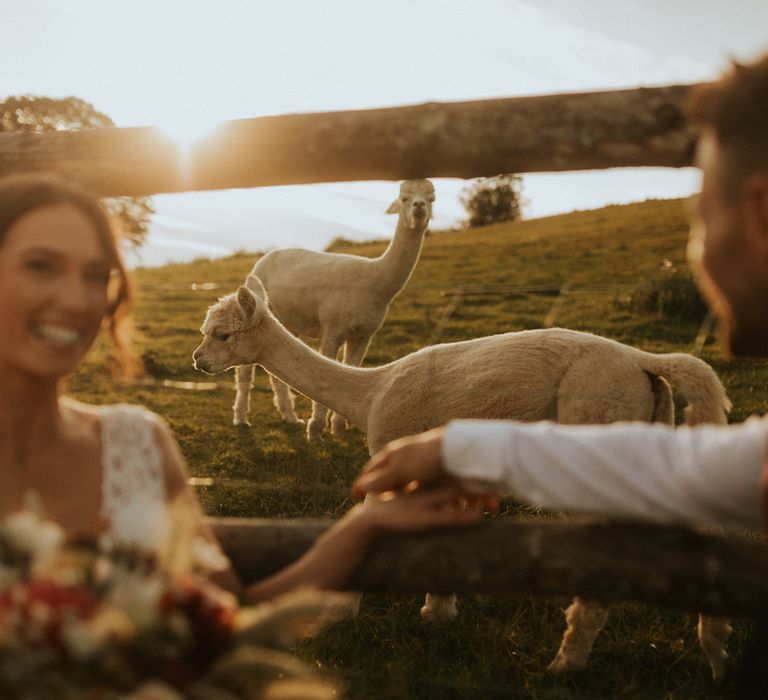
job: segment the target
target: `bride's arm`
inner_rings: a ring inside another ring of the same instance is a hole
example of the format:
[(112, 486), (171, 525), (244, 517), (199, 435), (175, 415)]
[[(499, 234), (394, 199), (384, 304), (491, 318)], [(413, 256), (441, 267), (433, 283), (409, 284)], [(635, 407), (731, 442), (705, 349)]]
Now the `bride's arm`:
[[(318, 539), (298, 560), (274, 574), (244, 589), (229, 560), (226, 568), (209, 577), (216, 583), (253, 601), (261, 601), (298, 588), (330, 589), (341, 588), (366, 554), (372, 541), (381, 534), (388, 532), (425, 530), (433, 528), (468, 525), (480, 519), (481, 511), (478, 505), (467, 506), (462, 493), (454, 486), (442, 486), (434, 489), (425, 489), (415, 492), (374, 496), (355, 506)], [(215, 535), (205, 523), (200, 505), (188, 484), (186, 466), (178, 446), (169, 429), (163, 423), (158, 431), (158, 442), (163, 452), (169, 505), (185, 505), (191, 518), (195, 520), (197, 530), (206, 540), (220, 548)]]
[(246, 596), (254, 601), (266, 600), (296, 588), (333, 589), (343, 588), (350, 576), (362, 561), (370, 545), (379, 535), (389, 532), (410, 532), (441, 527), (454, 527), (468, 525), (478, 521), (482, 513), (477, 505), (467, 507), (457, 487), (449, 486), (395, 495), (372, 496), (351, 509), (316, 541), (303, 556), (277, 573), (246, 588)]
[(221, 549), (221, 545), (210, 527), (206, 524), (200, 503), (189, 485), (186, 463), (180, 449), (167, 424), (161, 421), (156, 430), (156, 436), (163, 458), (167, 499), (169, 511), (176, 513), (183, 513), (183, 517), (187, 518), (190, 531), (201, 537), (221, 554), (220, 561), (225, 562), (225, 566), (210, 573), (207, 577), (215, 583), (238, 595), (243, 595), (243, 586), (229, 559)]

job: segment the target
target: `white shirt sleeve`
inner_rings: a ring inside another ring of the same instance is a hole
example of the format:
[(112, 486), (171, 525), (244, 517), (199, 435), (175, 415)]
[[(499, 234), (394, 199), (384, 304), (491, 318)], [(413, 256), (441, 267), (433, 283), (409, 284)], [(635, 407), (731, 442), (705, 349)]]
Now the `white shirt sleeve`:
[(563, 425), (551, 422), (523, 423), (508, 421), (454, 421), (448, 424), (441, 447), (444, 467), (472, 492), (509, 490), (526, 502), (548, 508), (689, 524), (711, 524), (759, 529), (763, 526), (760, 500), (759, 479), (768, 436), (768, 418), (752, 418), (740, 425), (680, 427), (641, 423), (617, 423), (606, 425)]

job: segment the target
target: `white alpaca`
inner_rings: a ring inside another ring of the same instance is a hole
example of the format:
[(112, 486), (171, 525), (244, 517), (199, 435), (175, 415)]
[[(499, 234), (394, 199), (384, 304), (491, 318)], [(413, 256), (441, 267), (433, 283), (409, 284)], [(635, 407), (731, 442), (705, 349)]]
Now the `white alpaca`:
[[(266, 254), (255, 265), (245, 284), (258, 294), (259, 282), (268, 291), (271, 310), (292, 334), (320, 339), (320, 353), (334, 359), (344, 344), (343, 362), (360, 367), (373, 336), (383, 324), (390, 303), (407, 282), (417, 262), (435, 198), (433, 184), (427, 180), (408, 180), (401, 184), (399, 197), (390, 206), (386, 213), (399, 213), (396, 231), (387, 249), (378, 258), (295, 249), (279, 249)], [(235, 425), (248, 424), (249, 397), (255, 368), (251, 365), (236, 367), (236, 396), (233, 408)], [(285, 421), (300, 423), (295, 413), (293, 397), (288, 386), (270, 374), (275, 404)], [(311, 418), (307, 426), (307, 436), (311, 441), (319, 438), (326, 424), (328, 409), (320, 403), (313, 402)], [(345, 419), (337, 414), (332, 417), (332, 431), (337, 434), (345, 428)]]
[[(258, 297), (242, 286), (237, 293), (225, 297), (209, 309), (201, 330), (205, 337), (193, 355), (196, 368), (214, 374), (233, 366), (254, 363), (345, 418), (366, 433), (369, 450), (372, 454), (391, 440), (433, 428), (456, 418), (515, 419), (525, 421), (548, 419), (571, 424), (623, 421), (673, 421), (673, 406), (668, 379), (681, 390), (687, 400), (686, 419), (688, 423), (725, 423), (730, 403), (714, 371), (705, 362), (683, 353), (653, 354), (595, 335), (557, 328), (509, 333), (427, 347), (376, 369), (350, 367), (316, 353), (286, 330), (269, 310), (262, 289)], [(568, 627), (557, 655), (549, 668), (555, 673), (583, 667), (608, 612), (604, 606), (575, 598), (566, 615)], [(731, 628), (723, 618), (700, 616), (699, 637), (716, 679), (724, 674), (725, 643)], [(428, 595), (422, 614), (431, 619), (455, 616), (454, 599)]]

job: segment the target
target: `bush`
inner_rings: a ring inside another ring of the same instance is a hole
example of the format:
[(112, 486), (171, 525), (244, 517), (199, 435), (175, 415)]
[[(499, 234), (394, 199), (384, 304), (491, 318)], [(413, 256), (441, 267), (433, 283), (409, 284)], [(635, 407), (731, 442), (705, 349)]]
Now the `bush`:
[(468, 215), (467, 225), (471, 228), (517, 220), (521, 218), (522, 201), (522, 177), (518, 175), (506, 174), (491, 178), (482, 178), (463, 190), (460, 199)]
[[(7, 132), (38, 133), (108, 127), (114, 125), (112, 119), (89, 103), (77, 97), (55, 98), (32, 96), (12, 96), (0, 101), (0, 133)], [(109, 214), (122, 223), (121, 230), (127, 241), (137, 247), (143, 243), (148, 233), (150, 219), (154, 211), (150, 197), (128, 197), (106, 197), (102, 201)]]
[(656, 279), (632, 291), (627, 299), (619, 305), (634, 311), (660, 313), (665, 316), (698, 322), (702, 320), (708, 311), (708, 307), (700, 293), (692, 275), (683, 273), (671, 275)]

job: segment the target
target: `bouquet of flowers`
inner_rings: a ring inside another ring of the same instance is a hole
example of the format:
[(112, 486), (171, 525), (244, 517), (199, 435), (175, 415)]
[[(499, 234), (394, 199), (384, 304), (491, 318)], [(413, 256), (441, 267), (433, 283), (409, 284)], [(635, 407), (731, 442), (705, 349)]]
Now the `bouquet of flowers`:
[(239, 608), (235, 598), (190, 570), (178, 571), (166, 566), (160, 557), (131, 548), (108, 547), (91, 542), (68, 541), (60, 527), (31, 510), (24, 510), (0, 522), (0, 697), (6, 699), (37, 700), (77, 698), (151, 700), (266, 698), (318, 699), (336, 697), (336, 689), (283, 649), (325, 624), (349, 615), (351, 608), (348, 595), (302, 592), (253, 608)]

